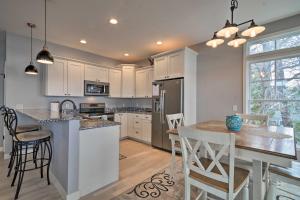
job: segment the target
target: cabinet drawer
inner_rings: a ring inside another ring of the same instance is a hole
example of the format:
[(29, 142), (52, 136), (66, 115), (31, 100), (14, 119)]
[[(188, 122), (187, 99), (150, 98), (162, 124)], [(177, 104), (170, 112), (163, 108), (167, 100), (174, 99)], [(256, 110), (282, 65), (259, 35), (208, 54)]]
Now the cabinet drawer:
[(143, 114), (143, 119), (146, 120), (152, 120), (152, 115), (145, 114), (144, 116)]
[(134, 120), (134, 124), (133, 125), (135, 129), (141, 129), (142, 127), (142, 119), (139, 119), (135, 118)]

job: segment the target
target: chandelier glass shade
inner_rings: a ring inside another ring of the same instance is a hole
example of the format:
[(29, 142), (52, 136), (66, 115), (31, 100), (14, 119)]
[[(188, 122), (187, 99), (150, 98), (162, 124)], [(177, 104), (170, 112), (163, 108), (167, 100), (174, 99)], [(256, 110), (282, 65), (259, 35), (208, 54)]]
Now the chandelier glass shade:
[(207, 41), (206, 44), (207, 46), (211, 46), (211, 47), (215, 48), (219, 45), (224, 43), (224, 40), (220, 38), (217, 37), (215, 32), (211, 40)]
[(234, 47), (236, 48), (240, 46), (246, 42), (246, 39), (244, 38), (242, 38), (236, 33), (235, 37), (227, 43), (229, 47), (230, 46)]
[(254, 37), (261, 33), (265, 30), (265, 27), (264, 26), (260, 26), (256, 25), (254, 21), (252, 21), (250, 26), (245, 30), (242, 32), (242, 36), (249, 37)]
[(217, 32), (217, 36), (220, 37), (230, 38), (233, 34), (237, 33), (239, 30), (237, 26), (238, 25), (232, 24), (228, 21), (230, 20), (227, 20), (225, 25), (222, 29)]

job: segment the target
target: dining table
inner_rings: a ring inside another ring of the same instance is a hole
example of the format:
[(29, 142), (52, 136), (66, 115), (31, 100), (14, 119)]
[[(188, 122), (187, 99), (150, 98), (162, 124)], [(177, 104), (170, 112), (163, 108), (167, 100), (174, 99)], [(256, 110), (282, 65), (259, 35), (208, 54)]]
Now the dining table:
[[(253, 178), (253, 200), (265, 199), (266, 190), (263, 186), (263, 163), (268, 163), (286, 167), (290, 167), (293, 160), (297, 160), (296, 151), (296, 143), (293, 128), (274, 126), (262, 126), (246, 124), (242, 126), (240, 131), (236, 132), (228, 130), (224, 121), (211, 120), (211, 121), (202, 122), (187, 126), (194, 129), (207, 131), (227, 133), (228, 134), (233, 133), (235, 136), (235, 157), (242, 160), (252, 162)], [(172, 129), (167, 131), (168, 134), (178, 135), (177, 129)]]

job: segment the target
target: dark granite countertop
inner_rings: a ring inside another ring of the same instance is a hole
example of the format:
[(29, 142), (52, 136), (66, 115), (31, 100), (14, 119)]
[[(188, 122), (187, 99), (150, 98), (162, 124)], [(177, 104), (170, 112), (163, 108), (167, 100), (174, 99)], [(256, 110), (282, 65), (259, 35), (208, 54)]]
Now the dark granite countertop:
[(115, 114), (122, 113), (128, 113), (139, 114), (152, 115), (152, 112), (140, 111), (118, 111), (116, 112), (115, 113)]
[(105, 127), (120, 125), (120, 123), (119, 122), (115, 122), (106, 120), (98, 119), (84, 119), (80, 120), (80, 130), (84, 130), (89, 129)]
[(77, 113), (79, 112), (66, 112), (62, 113), (48, 110), (49, 109), (18, 109), (17, 112), (25, 115), (32, 118), (32, 119), (36, 120), (40, 123), (53, 122), (59, 121), (78, 120), (82, 119), (82, 117)]

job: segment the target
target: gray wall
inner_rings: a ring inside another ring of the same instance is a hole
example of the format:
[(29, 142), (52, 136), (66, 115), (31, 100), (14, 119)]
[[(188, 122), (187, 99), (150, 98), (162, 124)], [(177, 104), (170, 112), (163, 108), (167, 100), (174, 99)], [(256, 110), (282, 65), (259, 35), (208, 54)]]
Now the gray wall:
[[(29, 63), (30, 55), (30, 38), (17, 35), (9, 32), (6, 39), (7, 45), (6, 51), (7, 49), (6, 74), (7, 77), (6, 82), (6, 102), (7, 106), (16, 107), (16, 105), (21, 104), (25, 108), (48, 108), (49, 104), (49, 101), (57, 100), (61, 101), (65, 97), (48, 97), (44, 96), (42, 90), (43, 72), (41, 67), (36, 62), (35, 64), (40, 72), (38, 76), (25, 75), (24, 70)], [(109, 58), (74, 49), (54, 44), (48, 44), (48, 49), (52, 52), (54, 56), (58, 56), (95, 63), (102, 66), (111, 67), (121, 63)], [(108, 106), (112, 107), (117, 106), (132, 106), (133, 104), (131, 100), (127, 99), (112, 99), (101, 97), (78, 97), (72, 98), (76, 103), (83, 102), (106, 102)], [(35, 55), (41, 50), (43, 43), (39, 40), (34, 40), (33, 45), (33, 49), (34, 61), (35, 59)]]
[[(243, 112), (243, 47), (237, 49), (229, 47), (225, 44), (215, 49), (209, 48), (203, 43), (190, 46), (199, 53), (198, 57), (197, 72), (197, 121), (204, 121), (214, 119), (224, 120), (225, 116), (233, 113), (232, 106), (237, 104), (238, 108), (238, 112)], [(270, 23), (265, 24), (266, 28), (264, 34), (268, 34), (299, 26), (300, 28), (300, 15), (297, 15)]]
[[(0, 31), (0, 74), (4, 73), (5, 55), (5, 31), (1, 30)], [(0, 105), (1, 107), (4, 103), (4, 80), (3, 76), (0, 75)], [(3, 145), (3, 133), (4, 129), (2, 128), (3, 126), (3, 120), (0, 119), (0, 147), (4, 146)]]

